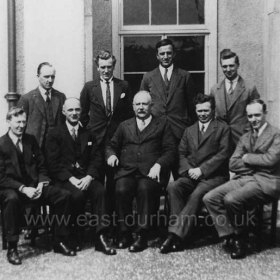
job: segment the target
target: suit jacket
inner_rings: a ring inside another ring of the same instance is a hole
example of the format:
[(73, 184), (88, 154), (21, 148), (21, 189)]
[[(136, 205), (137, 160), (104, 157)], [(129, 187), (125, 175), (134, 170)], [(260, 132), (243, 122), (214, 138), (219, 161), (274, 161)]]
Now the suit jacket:
[(142, 175), (147, 176), (151, 167), (156, 163), (161, 164), (161, 183), (166, 184), (169, 178), (169, 171), (171, 166), (175, 159), (176, 149), (174, 137), (165, 119), (153, 117), (149, 125), (140, 133), (138, 129), (135, 117), (121, 123), (106, 149), (106, 156), (107, 160), (111, 155), (116, 155), (119, 159), (119, 164), (115, 174), (115, 179), (117, 179), (129, 175), (138, 170)]
[(123, 121), (133, 116), (132, 103), (132, 98), (131, 91), (127, 82), (113, 77), (114, 88), (113, 114), (109, 118), (106, 114), (106, 110), (103, 98), (101, 89), (100, 80), (98, 79), (86, 83), (83, 88), (80, 95), (81, 107), (82, 107), (81, 120), (83, 126), (88, 128), (95, 134), (98, 144), (105, 143), (106, 139), (110, 139), (113, 135), (119, 124)]
[(153, 106), (152, 107), (152, 114), (155, 116), (162, 116), (166, 117), (177, 140), (179, 142), (186, 127), (192, 124), (196, 118), (195, 109), (193, 103), (193, 99), (196, 93), (194, 87), (190, 74), (190, 73), (182, 69), (174, 67), (170, 81), (168, 97), (165, 93), (165, 87), (159, 68), (157, 68), (145, 74), (140, 86), (141, 90), (149, 91), (152, 97)]
[[(45, 109), (45, 102), (38, 88), (36, 88), (28, 93), (21, 96), (21, 97), (18, 103), (18, 107), (23, 107), (27, 115), (27, 120), (26, 133), (34, 135), (41, 148), (46, 137), (47, 127), (47, 117)], [(52, 88), (51, 99), (55, 123), (56, 126), (59, 125), (65, 121), (65, 117), (62, 113), (62, 107), (66, 98), (64, 94)]]
[(180, 159), (179, 168), (179, 174), (182, 176), (188, 176), (187, 171), (191, 168), (199, 167), (203, 173), (202, 180), (207, 180), (219, 177), (229, 178), (228, 161), (230, 154), (230, 131), (228, 125), (222, 121), (213, 119), (210, 123), (205, 133), (202, 136), (199, 131), (199, 126), (198, 122), (186, 129), (179, 145), (179, 155)]
[[(6, 188), (18, 189), (23, 183), (24, 179), (20, 169), (16, 148), (12, 141), (7, 133), (0, 138), (0, 190)], [(50, 181), (45, 166), (44, 158), (41, 152), (37, 142), (34, 136), (26, 134), (24, 134), (22, 138), (23, 152), (24, 162), (26, 171), (28, 175), (32, 180), (32, 184), (28, 187), (37, 187), (37, 184), (40, 182)]]
[(220, 118), (226, 122), (230, 126), (232, 137), (233, 142), (235, 146), (245, 131), (249, 129), (249, 124), (247, 119), (246, 110), (246, 106), (249, 101), (260, 97), (258, 92), (255, 86), (249, 86), (240, 75), (237, 84), (233, 92), (233, 101), (231, 105), (227, 105), (225, 95), (225, 79), (221, 82), (213, 86), (210, 92), (210, 95), (214, 96), (216, 103), (216, 117)]
[[(280, 193), (280, 131), (276, 128), (268, 124), (262, 133), (258, 138), (254, 146), (252, 146), (252, 130), (244, 134), (239, 141), (235, 151), (230, 160), (230, 170), (236, 173), (235, 179), (246, 176), (246, 175), (253, 176), (259, 184), (265, 193), (271, 196), (278, 196)], [(247, 155), (245, 162), (241, 159), (245, 153)]]
[(97, 147), (97, 143), (95, 137), (88, 131), (84, 127), (79, 127), (78, 131), (78, 135), (81, 144), (80, 148), (81, 156), (77, 166), (75, 155), (75, 143), (67, 128), (66, 123), (64, 123), (56, 129), (51, 131), (48, 135), (46, 141), (46, 148), (48, 152), (46, 154), (47, 162), (51, 177), (55, 180), (66, 181), (77, 172), (83, 176), (90, 175), (94, 178), (100, 177), (97, 170), (101, 164), (101, 156), (99, 152)]

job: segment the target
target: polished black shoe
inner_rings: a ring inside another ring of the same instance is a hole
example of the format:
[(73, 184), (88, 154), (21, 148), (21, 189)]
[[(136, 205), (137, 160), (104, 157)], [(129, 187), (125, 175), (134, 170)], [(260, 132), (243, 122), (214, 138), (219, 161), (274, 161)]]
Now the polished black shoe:
[(104, 235), (101, 234), (98, 238), (95, 245), (95, 249), (98, 251), (102, 252), (107, 255), (116, 255), (117, 252), (116, 251), (114, 248), (112, 248), (107, 239)]
[(233, 259), (241, 259), (246, 257), (246, 245), (244, 241), (245, 240), (238, 239), (234, 241), (234, 245), (232, 250), (231, 257)]
[(166, 253), (181, 251), (182, 249), (182, 242), (179, 242), (179, 237), (178, 239), (173, 236), (174, 235), (169, 235), (168, 237), (163, 243), (160, 248), (159, 252), (162, 254), (168, 254)]
[(222, 244), (222, 248), (223, 247), (225, 251), (229, 252), (233, 252), (232, 251), (234, 248), (234, 239), (232, 236), (230, 237), (225, 238)]
[(137, 239), (136, 240), (129, 248), (129, 252), (140, 252), (146, 249), (147, 247), (147, 242), (146, 238), (142, 235), (138, 235)]
[(117, 244), (117, 248), (120, 249), (125, 249), (129, 247), (131, 245), (132, 241), (132, 237), (130, 235), (126, 234), (122, 236), (119, 240)]
[(8, 248), (7, 254), (7, 258), (9, 262), (10, 263), (14, 265), (18, 265), (22, 264), (21, 260), (18, 253), (17, 248), (10, 248), (9, 250)]
[(55, 253), (59, 253), (66, 256), (76, 256), (76, 252), (72, 249), (71, 249), (64, 243), (62, 242), (58, 242), (60, 243), (55, 244), (53, 248)]

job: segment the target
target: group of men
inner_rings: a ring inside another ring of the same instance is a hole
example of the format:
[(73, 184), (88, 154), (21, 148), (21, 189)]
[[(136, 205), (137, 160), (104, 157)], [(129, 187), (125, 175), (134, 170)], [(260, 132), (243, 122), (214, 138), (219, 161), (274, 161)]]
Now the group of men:
[[(196, 215), (203, 201), (212, 218), (219, 236), (227, 241), (233, 259), (246, 257), (246, 211), (278, 195), (280, 191), (280, 132), (266, 121), (266, 107), (255, 87), (250, 87), (238, 73), (239, 63), (238, 56), (228, 48), (221, 52), (220, 63), (225, 76), (224, 80), (213, 87), (209, 95), (197, 93), (189, 72), (177, 67), (172, 63), (176, 54), (171, 40), (163, 39), (157, 43), (156, 48), (159, 67), (144, 75), (139, 92), (132, 96), (128, 83), (113, 76), (116, 59), (109, 51), (101, 51), (95, 59), (100, 78), (84, 84), (79, 100), (75, 98), (66, 98), (64, 94), (54, 89), (55, 68), (46, 62), (39, 65), (37, 73), (39, 84), (38, 88), (21, 96), (17, 107), (11, 108), (7, 115), (8, 133), (0, 138), (0, 195), (8, 243), (7, 259), (11, 264), (22, 264), (17, 249), (19, 234), (21, 209), (25, 201), (36, 201), (48, 203), (56, 217), (70, 217), (68, 224), (55, 223), (54, 228), (54, 251), (69, 256), (75, 256), (82, 248), (83, 228), (78, 222), (80, 216), (84, 214), (86, 202), (90, 200), (96, 231), (95, 249), (109, 255), (116, 255), (116, 248), (127, 248), (131, 252), (139, 252), (148, 247), (148, 236), (159, 207), (161, 190), (167, 186), (170, 214), (167, 238), (160, 247), (161, 254), (182, 250), (184, 243), (189, 237), (196, 222)], [(117, 239), (115, 246), (108, 237), (116, 220), (118, 228)], [(134, 197), (137, 205), (137, 219), (132, 215)], [(229, 182), (229, 170), (236, 174)], [(171, 171), (174, 181), (169, 184)]]

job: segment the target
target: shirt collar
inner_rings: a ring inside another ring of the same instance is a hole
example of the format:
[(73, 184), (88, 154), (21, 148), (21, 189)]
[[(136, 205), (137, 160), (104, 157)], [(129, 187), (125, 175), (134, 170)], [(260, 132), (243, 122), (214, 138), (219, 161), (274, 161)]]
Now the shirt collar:
[(267, 122), (265, 122), (258, 131), (258, 137), (261, 135), (267, 126), (268, 125)]
[(66, 125), (70, 133), (72, 133), (72, 131), (73, 127), (75, 130), (76, 136), (80, 125), (78, 121), (78, 124), (74, 126), (73, 126), (67, 121), (66, 120)]
[(229, 79), (225, 78), (226, 83), (229, 84), (232, 82), (232, 84), (236, 84), (238, 82), (239, 76), (238, 74), (237, 77), (231, 81)]
[[(107, 81), (107, 80), (104, 79), (100, 77), (100, 81), (103, 83), (106, 83)], [(108, 82), (111, 83), (113, 79), (113, 75), (108, 81)]]
[(22, 136), (19, 137), (15, 135), (15, 134), (10, 131), (12, 130), (9, 130), (8, 134), (15, 146), (17, 143), (18, 139), (22, 140)]
[[(166, 70), (165, 66), (164, 68), (160, 63), (159, 68), (160, 72), (164, 74), (165, 72), (165, 68)], [(174, 64), (173, 64), (167, 68), (168, 70), (168, 73), (172, 73), (174, 66)]]
[[(149, 117), (144, 120), (145, 124), (146, 127), (149, 123), (150, 123), (152, 119), (152, 115), (149, 116)], [(143, 121), (143, 120), (136, 117), (136, 119), (137, 123)]]
[(213, 119), (210, 120), (206, 123), (201, 123), (199, 120), (199, 128), (200, 132), (203, 124), (204, 127), (204, 131), (205, 133), (209, 125), (212, 120)]
[[(45, 96), (45, 95), (47, 91), (46, 88), (45, 90), (40, 84), (39, 86), (39, 90), (42, 95)], [(48, 90), (48, 91), (50, 94), (50, 96), (52, 92), (52, 88)]]

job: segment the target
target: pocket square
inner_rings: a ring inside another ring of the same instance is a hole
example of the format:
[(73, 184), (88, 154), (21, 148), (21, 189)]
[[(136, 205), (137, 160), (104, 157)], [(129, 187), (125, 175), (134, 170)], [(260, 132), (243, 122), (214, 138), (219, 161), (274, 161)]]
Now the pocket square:
[(123, 99), (124, 98), (126, 94), (124, 93), (122, 93), (120, 97), (120, 99)]
[(88, 142), (88, 146), (92, 146), (92, 142), (90, 142), (92, 141)]

